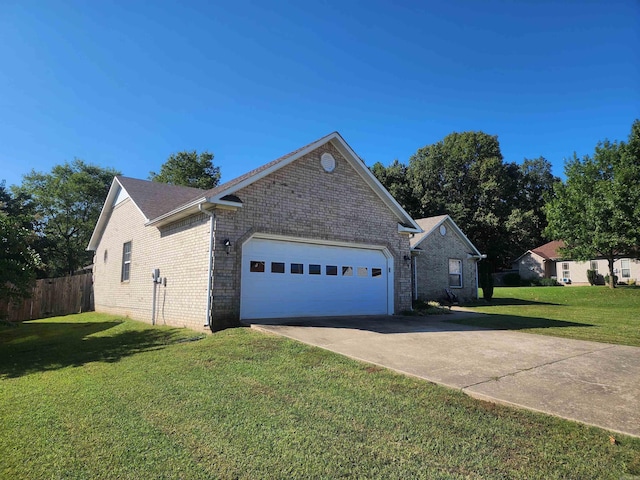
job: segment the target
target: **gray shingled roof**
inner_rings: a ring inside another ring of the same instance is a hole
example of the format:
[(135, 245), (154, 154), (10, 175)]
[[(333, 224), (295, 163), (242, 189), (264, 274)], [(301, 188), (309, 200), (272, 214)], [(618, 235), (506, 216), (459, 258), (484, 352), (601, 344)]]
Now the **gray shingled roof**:
[(148, 220), (153, 220), (182, 206), (193, 202), (200, 198), (208, 198), (213, 197), (254, 176), (284, 161), (299, 152), (333, 134), (329, 134), (302, 147), (214, 188), (209, 190), (173, 185), (121, 176), (116, 177)]
[(206, 191), (201, 189), (189, 187), (173, 185), (121, 176), (116, 176), (117, 180), (124, 188), (135, 203), (140, 209), (146, 218), (150, 220), (169, 212), (186, 203), (190, 200), (200, 197), (204, 197)]
[(440, 215), (438, 216), (430, 217), (414, 220), (420, 227), (423, 231), (422, 233), (416, 234), (410, 239), (410, 246), (413, 247), (416, 245), (436, 227), (447, 215)]

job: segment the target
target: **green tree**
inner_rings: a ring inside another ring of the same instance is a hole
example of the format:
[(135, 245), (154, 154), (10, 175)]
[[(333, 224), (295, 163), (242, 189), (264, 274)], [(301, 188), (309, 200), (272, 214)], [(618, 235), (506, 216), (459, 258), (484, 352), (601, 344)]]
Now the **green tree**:
[(183, 151), (172, 154), (161, 167), (160, 173), (150, 172), (149, 179), (153, 181), (175, 185), (179, 185), (203, 189), (210, 189), (216, 187), (220, 180), (220, 168), (213, 165), (213, 161), (214, 155), (206, 151), (199, 154), (195, 151)]
[(40, 257), (33, 246), (36, 241), (36, 236), (33, 230), (32, 219), (22, 206), (20, 199), (16, 200), (6, 188), (3, 180), (0, 184), (0, 300), (9, 302), (18, 300), (29, 296), (31, 288), (36, 277), (36, 273), (41, 264)]
[(407, 212), (415, 211), (418, 206), (409, 182), (409, 174), (407, 166), (401, 163), (396, 159), (386, 168), (382, 163), (377, 162), (371, 167), (371, 171), (381, 183)]
[(597, 257), (602, 257), (608, 260), (610, 287), (615, 288), (613, 264), (615, 259), (621, 256), (637, 256), (640, 243), (640, 120), (635, 120), (628, 143), (606, 141), (597, 144), (593, 156), (586, 155), (581, 160), (575, 155), (565, 166), (566, 181), (555, 186), (555, 197), (545, 207), (548, 224), (546, 234), (551, 238), (564, 241), (566, 245), (564, 254), (571, 258), (584, 261)]
[(506, 229), (506, 222), (512, 209), (517, 190), (518, 168), (514, 163), (504, 164), (497, 137), (480, 132), (451, 133), (441, 141), (421, 148), (410, 158), (408, 170), (410, 182), (417, 206), (411, 213), (416, 218), (448, 213), (480, 250), (487, 253), (489, 262), (495, 265), (508, 265), (509, 238)]
[(46, 267), (45, 276), (54, 276), (71, 274), (92, 261), (92, 253), (85, 251), (113, 179), (119, 172), (109, 168), (102, 168), (76, 159), (72, 162), (54, 166), (50, 173), (43, 173), (33, 170), (23, 178), (23, 183), (17, 187), (13, 187), (13, 193), (24, 198), (32, 198), (28, 206), (34, 210), (36, 217), (35, 230), (41, 239), (40, 254)]
[(543, 157), (535, 159), (526, 159), (518, 168), (517, 189), (515, 201), (506, 223), (507, 231), (510, 238), (510, 257), (514, 258), (529, 249), (545, 243), (543, 233), (547, 223), (544, 207), (547, 201), (552, 198), (554, 185), (561, 180), (552, 174), (552, 164)]

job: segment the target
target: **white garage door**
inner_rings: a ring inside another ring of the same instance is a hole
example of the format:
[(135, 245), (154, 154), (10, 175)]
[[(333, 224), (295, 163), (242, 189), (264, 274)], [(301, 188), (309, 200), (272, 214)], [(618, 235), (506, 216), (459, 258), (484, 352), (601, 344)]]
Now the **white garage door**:
[(363, 315), (388, 313), (388, 289), (389, 267), (385, 255), (381, 250), (328, 245), (322, 245), (270, 239), (252, 238), (242, 247), (241, 314), (242, 319), (265, 318), (277, 318), (302, 316)]

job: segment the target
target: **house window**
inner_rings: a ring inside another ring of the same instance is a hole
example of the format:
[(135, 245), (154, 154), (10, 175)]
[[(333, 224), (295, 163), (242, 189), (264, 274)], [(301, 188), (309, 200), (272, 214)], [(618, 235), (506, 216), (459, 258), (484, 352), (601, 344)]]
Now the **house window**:
[(562, 278), (565, 279), (570, 279), (570, 274), (569, 263), (567, 262), (563, 262), (562, 265)]
[(309, 274), (312, 275), (320, 275), (321, 273), (321, 265), (317, 264), (310, 264), (309, 267)]
[(590, 269), (594, 271), (595, 271), (596, 274), (598, 274), (598, 262), (596, 261), (591, 261), (590, 264)]
[(283, 262), (271, 262), (271, 273), (285, 273), (285, 263)]
[(462, 288), (463, 285), (462, 280), (462, 260), (458, 259), (449, 259), (449, 286), (455, 288)]
[(258, 261), (252, 260), (250, 263), (250, 272), (265, 272), (265, 262), (263, 261)]
[(290, 273), (293, 274), (303, 274), (304, 272), (303, 264), (299, 263), (291, 263), (290, 268)]
[(131, 254), (132, 248), (132, 241), (123, 244), (122, 266), (121, 275), (121, 282), (128, 282), (130, 279)]
[(337, 276), (337, 266), (333, 265), (326, 265), (325, 270), (326, 275), (329, 276)]
[(621, 262), (622, 278), (630, 278), (630, 260), (628, 259), (622, 259)]

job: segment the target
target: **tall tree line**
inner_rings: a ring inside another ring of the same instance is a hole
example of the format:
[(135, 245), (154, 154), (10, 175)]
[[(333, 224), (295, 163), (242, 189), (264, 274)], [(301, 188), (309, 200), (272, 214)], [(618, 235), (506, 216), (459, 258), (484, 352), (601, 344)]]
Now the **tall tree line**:
[(543, 232), (547, 224), (544, 209), (545, 202), (553, 193), (554, 184), (560, 180), (551, 173), (551, 164), (544, 158), (526, 159), (520, 164), (504, 161), (497, 137), (481, 132), (469, 131), (447, 135), (443, 140), (419, 149), (410, 158), (407, 165), (396, 160), (387, 167), (379, 162), (373, 165), (372, 172), (408, 212), (416, 219), (448, 213), (465, 233), (488, 258), (495, 267), (506, 267), (515, 256), (544, 242)]
[[(35, 279), (70, 275), (91, 264), (94, 254), (86, 249), (114, 177), (121, 173), (114, 169), (96, 166), (79, 159), (53, 166), (50, 172), (40, 172), (33, 170), (24, 176), (21, 184), (7, 188), (4, 181), (0, 181), (0, 300), (16, 300), (28, 295)], [(221, 170), (213, 164), (213, 154), (208, 152), (182, 151), (171, 155), (161, 167), (159, 174), (151, 173), (149, 179), (158, 182), (209, 189), (218, 185)]]

